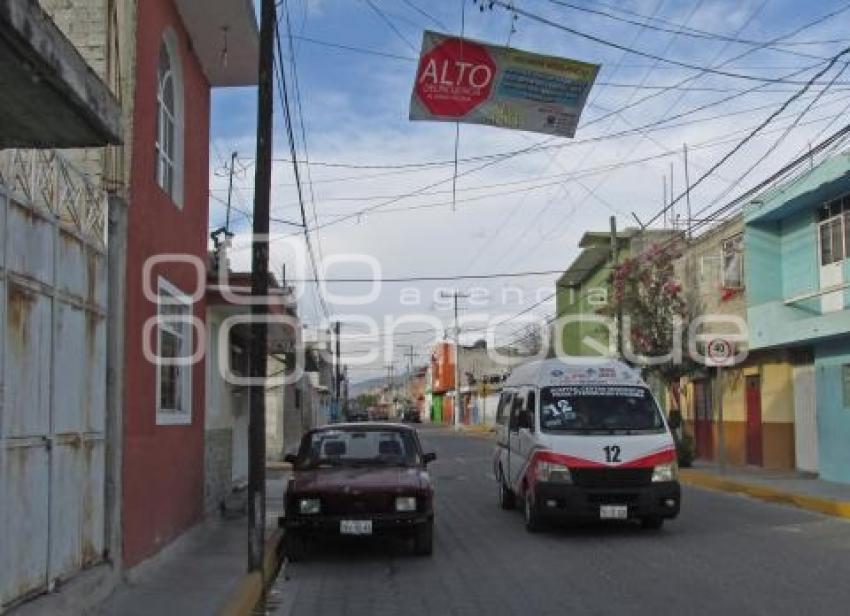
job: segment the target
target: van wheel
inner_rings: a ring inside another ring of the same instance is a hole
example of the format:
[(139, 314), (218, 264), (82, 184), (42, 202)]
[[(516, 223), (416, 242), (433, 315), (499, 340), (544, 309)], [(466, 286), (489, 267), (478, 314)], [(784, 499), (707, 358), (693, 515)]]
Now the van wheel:
[(504, 478), (500, 471), (498, 479), (499, 491), (499, 501), (500, 507), (504, 510), (512, 510), (515, 506), (515, 494), (505, 485)]
[(664, 520), (661, 516), (649, 516), (641, 518), (641, 528), (649, 530), (657, 530), (661, 528), (663, 524)]
[(540, 515), (537, 511), (536, 507), (533, 502), (531, 495), (527, 493), (524, 499), (524, 515), (525, 527), (528, 532), (536, 533), (541, 530), (542, 524)]

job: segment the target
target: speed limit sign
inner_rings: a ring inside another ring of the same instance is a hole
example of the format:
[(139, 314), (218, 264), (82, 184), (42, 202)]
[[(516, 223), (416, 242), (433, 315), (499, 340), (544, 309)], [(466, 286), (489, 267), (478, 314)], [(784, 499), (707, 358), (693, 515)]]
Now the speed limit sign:
[(707, 348), (706, 363), (711, 366), (727, 366), (732, 364), (734, 360), (734, 349), (732, 343), (728, 340), (721, 338), (715, 338), (708, 341)]

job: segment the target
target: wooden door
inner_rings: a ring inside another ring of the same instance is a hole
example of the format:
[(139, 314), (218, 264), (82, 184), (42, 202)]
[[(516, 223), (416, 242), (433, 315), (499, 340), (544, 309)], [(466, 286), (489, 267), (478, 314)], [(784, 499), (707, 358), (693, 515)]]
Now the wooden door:
[(746, 376), (746, 409), (747, 413), (746, 428), (746, 459), (748, 465), (762, 465), (762, 430), (760, 376), (756, 375)]
[(711, 386), (708, 380), (694, 381), (694, 410), (695, 414), (694, 423), (696, 454), (698, 458), (709, 460), (714, 458), (713, 443), (713, 432)]

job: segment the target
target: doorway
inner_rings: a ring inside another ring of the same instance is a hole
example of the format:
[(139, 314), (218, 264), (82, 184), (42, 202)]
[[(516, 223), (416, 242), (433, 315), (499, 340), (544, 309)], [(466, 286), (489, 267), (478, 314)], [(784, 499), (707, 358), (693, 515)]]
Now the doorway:
[(760, 375), (748, 375), (746, 380), (746, 464), (762, 466), (763, 456), (762, 445), (763, 441), (762, 428), (761, 397)]
[(694, 381), (694, 411), (695, 415), (694, 430), (697, 457), (706, 460), (711, 460), (714, 456), (711, 388), (708, 379)]

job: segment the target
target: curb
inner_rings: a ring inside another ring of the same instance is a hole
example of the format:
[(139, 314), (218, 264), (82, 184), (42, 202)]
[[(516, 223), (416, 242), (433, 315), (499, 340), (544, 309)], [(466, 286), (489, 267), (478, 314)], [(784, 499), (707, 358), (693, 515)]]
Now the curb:
[(789, 505), (802, 509), (823, 514), (846, 519), (850, 519), (850, 502), (805, 495), (786, 491), (758, 484), (747, 483), (717, 476), (713, 474), (683, 468), (680, 472), (680, 480), (683, 484), (722, 491), (742, 494), (765, 501)]
[(462, 426), (459, 431), (461, 433), (472, 436), (476, 436), (486, 438), (492, 437), (496, 431), (495, 427), (488, 426), (472, 425), (470, 426)]
[(250, 616), (253, 612), (255, 607), (262, 597), (264, 590), (275, 579), (280, 563), (280, 552), (279, 548), (283, 538), (283, 533), (282, 529), (277, 529), (266, 539), (265, 550), (265, 556), (263, 570), (265, 578), (261, 572), (256, 571), (245, 574), (227, 600), (220, 612), (220, 616)]

